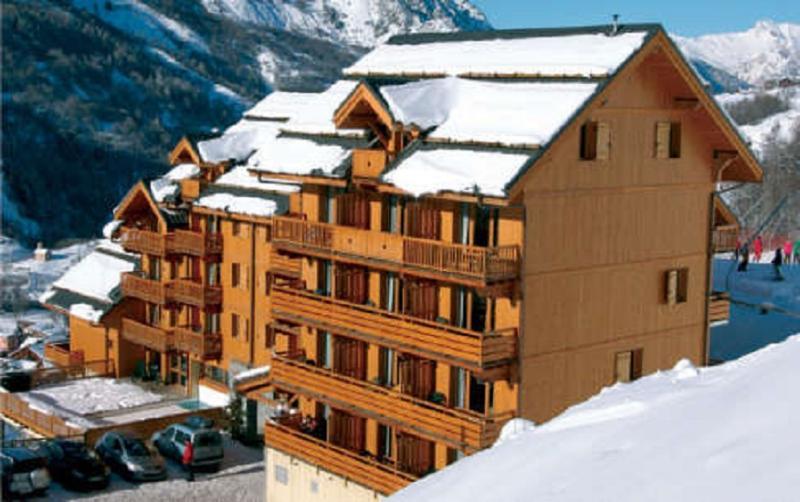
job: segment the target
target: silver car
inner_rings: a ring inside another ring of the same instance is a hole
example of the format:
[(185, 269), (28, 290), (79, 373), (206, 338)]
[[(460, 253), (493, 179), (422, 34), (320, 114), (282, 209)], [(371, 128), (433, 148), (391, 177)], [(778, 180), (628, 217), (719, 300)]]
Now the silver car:
[(156, 432), (152, 437), (152, 442), (161, 454), (178, 462), (182, 463), (186, 442), (190, 441), (193, 447), (192, 468), (208, 468), (217, 471), (223, 459), (224, 451), (220, 432), (211, 428), (200, 426), (190, 423), (172, 424), (162, 431)]
[(99, 439), (95, 447), (98, 456), (113, 470), (126, 479), (137, 481), (153, 481), (166, 479), (167, 474), (164, 462), (160, 455), (152, 450), (142, 441), (126, 434), (115, 432), (108, 432)]

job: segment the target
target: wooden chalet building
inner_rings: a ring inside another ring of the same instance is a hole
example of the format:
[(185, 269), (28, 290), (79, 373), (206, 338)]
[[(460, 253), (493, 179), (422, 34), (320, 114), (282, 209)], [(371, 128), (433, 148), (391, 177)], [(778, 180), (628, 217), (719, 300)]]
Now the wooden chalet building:
[(701, 365), (707, 361), (709, 324), (727, 319), (726, 300), (710, 291), (713, 254), (733, 247), (738, 223), (716, 193), (718, 182), (760, 182), (763, 172), (740, 136), (659, 24), (399, 36), (372, 51), (345, 72), (345, 78), (319, 94), (274, 93), (216, 140), (183, 140), (169, 156), (174, 169), (163, 178), (136, 185), (116, 210), (115, 239), (142, 264), (121, 278), (121, 298), (139, 305), (122, 317), (121, 338), (141, 348), (168, 380), (201, 397), (232, 389), (247, 396), (265, 437), (268, 500), (373, 500), (491, 444), (512, 416), (542, 422), (609, 385), (673, 366), (682, 357)]

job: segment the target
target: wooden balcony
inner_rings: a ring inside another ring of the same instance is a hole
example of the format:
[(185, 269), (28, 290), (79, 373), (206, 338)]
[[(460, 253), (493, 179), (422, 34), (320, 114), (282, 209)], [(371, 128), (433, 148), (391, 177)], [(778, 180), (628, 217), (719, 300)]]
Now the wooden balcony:
[(207, 234), (199, 232), (183, 230), (176, 230), (169, 235), (168, 246), (168, 251), (175, 254), (182, 254), (201, 257), (222, 253), (222, 237), (220, 233), (211, 234)]
[(712, 253), (718, 253), (731, 252), (735, 251), (739, 229), (738, 225), (723, 225), (715, 228), (712, 233)]
[(182, 254), (201, 257), (222, 253), (222, 238), (220, 234), (206, 234), (199, 232), (184, 230), (176, 230), (167, 234), (162, 234), (153, 231), (133, 229), (125, 229), (121, 234), (121, 244), (125, 250), (137, 253), (164, 256), (171, 254)]
[(433, 240), (414, 238), (392, 233), (365, 230), (286, 217), (274, 217), (273, 244), (282, 250), (329, 259), (337, 259), (383, 269), (420, 275), (454, 282), (476, 287), (481, 287), (493, 282), (516, 279), (519, 274), (520, 258), (519, 247), (515, 245), (495, 247), (481, 247), (447, 243)]
[(208, 306), (221, 304), (222, 295), (222, 288), (217, 286), (210, 286), (187, 279), (175, 279), (166, 284), (166, 294), (168, 301), (178, 303), (204, 308)]
[(122, 274), (121, 286), (122, 296), (136, 298), (148, 302), (158, 304), (162, 304), (166, 303), (166, 291), (163, 283), (159, 281), (149, 279), (143, 276), (141, 272), (128, 272)]
[(516, 358), (517, 344), (517, 331), (513, 328), (487, 333), (482, 333), (395, 313), (391, 313), (377, 308), (347, 302), (301, 290), (276, 285), (272, 289), (272, 312), (274, 318), (291, 323), (302, 324), (346, 336), (428, 358), (456, 364), (477, 371), (510, 364)]
[(174, 348), (173, 337), (172, 333), (163, 329), (145, 324), (128, 318), (123, 318), (122, 325), (122, 337), (129, 342), (146, 347), (159, 352), (168, 352)]
[(730, 298), (727, 293), (717, 292), (713, 292), (710, 299), (709, 306), (708, 321), (711, 326), (723, 324), (727, 323), (730, 318)]
[(165, 256), (167, 252), (167, 236), (154, 231), (127, 228), (122, 230), (120, 237), (120, 243), (125, 250), (141, 254), (148, 254), (158, 256)]
[(277, 449), (286, 454), (290, 455), (386, 495), (391, 494), (403, 488), (416, 480), (416, 476), (400, 471), (392, 465), (382, 463), (374, 459), (328, 443), (283, 425), (268, 421), (265, 425), (264, 432), (265, 443), (268, 447)]
[(278, 355), (273, 355), (271, 372), (272, 382), (277, 387), (294, 393), (308, 396), (337, 408), (345, 410), (356, 408), (356, 414), (380, 415), (381, 422), (415, 434), (420, 434), (433, 441), (445, 441), (455, 448), (475, 450), (490, 446), (497, 437), (503, 424), (514, 416), (510, 413), (495, 417), (486, 417), (470, 411), (450, 408), (404, 394), (398, 390), (337, 374), (330, 370)]
[(214, 359), (218, 359), (222, 352), (222, 341), (219, 333), (205, 333), (196, 331), (189, 327), (178, 327), (173, 330), (174, 336), (174, 342), (176, 350), (188, 353), (196, 358), (204, 360)]
[(270, 272), (277, 276), (292, 279), (300, 279), (302, 274), (302, 260), (299, 258), (293, 258), (277, 252), (273, 249), (270, 256)]

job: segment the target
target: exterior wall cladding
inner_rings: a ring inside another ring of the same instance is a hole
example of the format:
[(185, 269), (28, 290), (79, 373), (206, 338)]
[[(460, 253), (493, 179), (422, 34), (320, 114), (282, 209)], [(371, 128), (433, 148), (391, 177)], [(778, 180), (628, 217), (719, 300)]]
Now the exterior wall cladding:
[[(584, 103), (571, 110), (548, 146), (446, 145), (426, 138), (426, 131), (397, 121), (378, 81), (363, 81), (330, 113), (337, 128), (368, 130), (373, 142), (352, 148), (348, 169), (324, 174), (268, 172), (264, 181), (250, 168), (252, 184), (263, 181), (295, 189), (259, 192), (280, 203), (275, 214), (255, 214), (201, 204), (204, 194), (224, 189), (219, 180), (237, 166), (230, 162), (207, 162), (191, 140), (183, 140), (171, 157), (173, 164), (197, 163), (201, 173), (180, 183), (181, 199), (158, 203), (144, 184), (135, 187), (114, 215), (123, 222), (116, 236), (127, 250), (142, 253), (142, 270), (122, 278), (123, 301), (113, 317), (112, 349), (122, 371), (133, 372), (139, 358), (168, 383), (195, 395), (200, 387), (237, 391), (247, 399), (252, 434), (264, 434), (268, 500), (374, 500), (390, 494), (425, 475), (492, 444), (506, 421), (517, 416), (541, 423), (610, 384), (673, 366), (681, 357), (705, 364), (709, 321), (725, 321), (723, 299), (710, 292), (710, 260), (714, 252), (731, 248), (725, 233), (737, 228), (714, 193), (716, 180), (759, 181), (760, 169), (659, 27), (647, 27), (644, 41), (604, 80)], [(500, 195), (442, 191), (415, 198), (383, 178), (417, 151), (469, 148), (482, 155), (511, 153), (530, 157)], [(74, 323), (72, 344), (85, 347), (98, 328)], [(351, 140), (318, 139), (342, 146)], [(241, 187), (231, 196), (254, 196)], [(516, 85), (505, 79), (493, 85)]]

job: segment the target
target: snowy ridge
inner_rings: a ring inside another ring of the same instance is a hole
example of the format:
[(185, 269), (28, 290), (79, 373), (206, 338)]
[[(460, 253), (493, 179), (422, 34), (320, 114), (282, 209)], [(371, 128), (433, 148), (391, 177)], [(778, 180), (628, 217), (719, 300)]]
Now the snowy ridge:
[(693, 38), (671, 35), (689, 59), (700, 60), (719, 68), (751, 84), (761, 85), (768, 81), (785, 77), (800, 78), (800, 24), (782, 23), (762, 19), (754, 27), (744, 32), (706, 35)]
[(274, 0), (202, 0), (202, 4), (209, 13), (225, 16), (238, 21), (265, 25), (275, 28), (342, 43), (367, 47), (371, 47), (395, 34), (402, 33), (431, 31), (485, 30), (491, 27), (482, 12), (466, 0), (429, 0), (422, 2), (411, 0), (314, 0), (303, 2), (286, 2)]
[(797, 453), (800, 443), (795, 420), (800, 410), (800, 395), (795, 391), (800, 383), (797, 361), (800, 357), (800, 334), (722, 366), (697, 369), (684, 359), (670, 371), (659, 372), (630, 384), (616, 384), (544, 425), (514, 422), (497, 445), (412, 484), (389, 499), (393, 501), (435, 500), (441, 502), (472, 500), (526, 501), (530, 500), (707, 501), (792, 500), (797, 486)]

